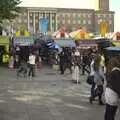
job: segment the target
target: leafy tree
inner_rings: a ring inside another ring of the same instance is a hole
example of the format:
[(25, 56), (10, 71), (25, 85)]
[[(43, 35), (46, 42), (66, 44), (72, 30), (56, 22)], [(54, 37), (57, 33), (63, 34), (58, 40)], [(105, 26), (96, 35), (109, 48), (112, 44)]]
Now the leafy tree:
[(22, 2), (19, 0), (0, 0), (0, 23), (2, 23), (2, 21), (6, 19), (10, 20), (15, 18), (17, 16), (20, 11), (20, 7), (18, 5)]

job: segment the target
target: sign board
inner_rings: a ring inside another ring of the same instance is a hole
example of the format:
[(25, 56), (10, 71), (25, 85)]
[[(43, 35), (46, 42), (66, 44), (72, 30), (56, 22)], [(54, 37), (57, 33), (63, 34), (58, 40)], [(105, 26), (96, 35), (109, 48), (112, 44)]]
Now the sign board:
[(15, 37), (14, 40), (14, 46), (18, 45), (23, 46), (28, 46), (33, 44), (34, 42), (32, 37)]

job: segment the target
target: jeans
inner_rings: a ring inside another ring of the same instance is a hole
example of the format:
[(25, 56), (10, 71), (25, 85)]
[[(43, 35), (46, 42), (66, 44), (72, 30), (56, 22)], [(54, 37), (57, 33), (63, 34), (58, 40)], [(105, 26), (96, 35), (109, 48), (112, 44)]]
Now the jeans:
[(31, 74), (33, 78), (35, 75), (35, 65), (29, 64), (29, 71), (28, 76), (31, 76)]
[(95, 99), (94, 98), (98, 96), (99, 100), (99, 104), (103, 104), (102, 99), (103, 89), (103, 85), (97, 85), (97, 86), (96, 90), (95, 87), (96, 85), (93, 81), (91, 89), (91, 93), (90, 102), (93, 103), (91, 102)]

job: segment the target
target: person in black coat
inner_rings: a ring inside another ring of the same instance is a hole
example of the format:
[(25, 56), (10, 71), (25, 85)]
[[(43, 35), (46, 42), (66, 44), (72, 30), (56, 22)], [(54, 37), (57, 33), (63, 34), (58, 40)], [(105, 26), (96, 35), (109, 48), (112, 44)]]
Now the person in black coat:
[(119, 98), (120, 98), (120, 56), (116, 56), (116, 57), (111, 58), (108, 63), (106, 76), (107, 84), (105, 95), (106, 101), (106, 109), (104, 117), (104, 120), (115, 120), (115, 116), (117, 111)]

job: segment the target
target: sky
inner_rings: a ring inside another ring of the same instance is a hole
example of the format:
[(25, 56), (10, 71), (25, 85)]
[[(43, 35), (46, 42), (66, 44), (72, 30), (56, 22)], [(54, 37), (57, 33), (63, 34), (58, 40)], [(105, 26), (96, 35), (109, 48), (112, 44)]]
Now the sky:
[[(83, 8), (87, 9), (86, 8), (90, 9), (94, 9), (95, 7), (95, 1), (97, 0), (20, 0), (23, 2), (19, 5), (21, 6), (28, 7), (55, 7), (70, 8)], [(119, 2), (120, 0), (110, 0), (110, 10), (115, 11), (115, 31), (120, 31), (120, 21), (119, 23), (120, 17), (120, 6)]]

